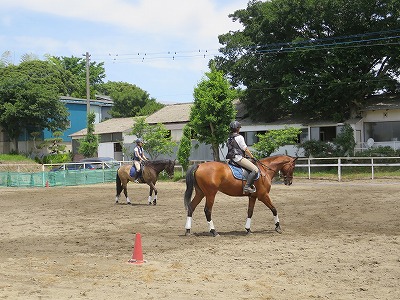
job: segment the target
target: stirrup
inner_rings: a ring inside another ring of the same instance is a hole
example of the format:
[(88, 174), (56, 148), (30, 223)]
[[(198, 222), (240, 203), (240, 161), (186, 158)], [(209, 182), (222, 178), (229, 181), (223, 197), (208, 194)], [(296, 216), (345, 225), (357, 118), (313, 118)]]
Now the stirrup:
[(246, 186), (243, 188), (243, 192), (244, 194), (248, 193), (252, 194), (250, 193), (255, 193), (256, 191), (256, 189), (254, 185), (250, 186)]

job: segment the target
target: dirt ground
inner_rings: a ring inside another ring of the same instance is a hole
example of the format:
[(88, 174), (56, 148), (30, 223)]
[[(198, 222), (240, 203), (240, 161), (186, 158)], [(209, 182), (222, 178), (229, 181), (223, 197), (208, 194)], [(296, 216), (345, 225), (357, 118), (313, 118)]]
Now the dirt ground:
[[(148, 186), (129, 183), (128, 190), (134, 205), (114, 204), (115, 184), (105, 184), (82, 187), (58, 187), (27, 189), (0, 188), (0, 299), (286, 299), (400, 299), (400, 182), (357, 181), (340, 183), (336, 182), (295, 180), (291, 187), (274, 183), (270, 195), (278, 210), (283, 233), (275, 233), (272, 213), (260, 202), (256, 204), (252, 225), (253, 234), (246, 237), (244, 229), (247, 207), (247, 198), (234, 198), (218, 193), (213, 212), (213, 221), (220, 236), (215, 238), (208, 235), (208, 228), (203, 211), (204, 200), (195, 211), (191, 236), (185, 236), (186, 213), (183, 204), (184, 182), (157, 182), (159, 193), (157, 206), (147, 206)], [(127, 263), (132, 256), (136, 233), (141, 233), (142, 251), (146, 263), (139, 265)]]

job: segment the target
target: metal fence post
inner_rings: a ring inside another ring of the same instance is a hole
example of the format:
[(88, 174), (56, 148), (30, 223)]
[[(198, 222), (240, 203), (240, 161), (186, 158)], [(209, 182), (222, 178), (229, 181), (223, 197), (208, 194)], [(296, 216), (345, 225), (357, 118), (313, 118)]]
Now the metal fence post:
[(374, 160), (375, 159), (371, 158), (371, 162), (372, 174), (372, 178), (370, 179), (374, 179)]

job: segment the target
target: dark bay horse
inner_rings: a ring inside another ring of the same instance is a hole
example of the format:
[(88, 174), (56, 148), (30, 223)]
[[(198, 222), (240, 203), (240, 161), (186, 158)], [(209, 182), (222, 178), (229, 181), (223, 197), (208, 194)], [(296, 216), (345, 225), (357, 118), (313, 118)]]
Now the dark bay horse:
[[(174, 175), (174, 171), (175, 161), (169, 160), (156, 160), (152, 161), (145, 161), (143, 168), (143, 180), (138, 183), (147, 183), (150, 188), (148, 200), (149, 205), (153, 204), (151, 201), (153, 190), (155, 194), (154, 196), (153, 205), (156, 205), (157, 201), (157, 190), (155, 186), (157, 180), (160, 173), (165, 170), (167, 174), (171, 179)], [(134, 181), (135, 179), (130, 176), (130, 171), (132, 164), (128, 165), (124, 165), (119, 168), (117, 172), (116, 179), (116, 203), (118, 203), (120, 195), (123, 190), (125, 195), (127, 204), (131, 204), (130, 200), (127, 193), (127, 185), (129, 181)]]
[[(291, 185), (294, 171), (296, 158), (284, 155), (278, 155), (256, 161), (260, 171), (260, 178), (253, 183), (256, 187), (256, 192), (251, 194), (243, 194), (243, 184), (242, 180), (234, 178), (228, 164), (220, 162), (208, 162), (197, 165), (193, 165), (187, 172), (186, 177), (186, 189), (184, 197), (184, 203), (187, 210), (187, 219), (185, 227), (186, 231), (186, 235), (190, 235), (193, 213), (197, 206), (205, 196), (206, 201), (204, 210), (210, 233), (214, 236), (218, 236), (212, 220), (212, 209), (215, 199), (216, 193), (220, 191), (225, 194), (231, 196), (248, 196), (249, 198), (247, 219), (245, 225), (246, 233), (251, 233), (250, 226), (256, 199), (260, 200), (271, 210), (274, 217), (275, 229), (278, 233), (282, 233), (280, 225), (277, 211), (271, 201), (269, 194), (271, 187), (271, 182), (275, 175), (280, 172), (285, 185)], [(193, 190), (195, 188), (195, 197), (191, 200)]]

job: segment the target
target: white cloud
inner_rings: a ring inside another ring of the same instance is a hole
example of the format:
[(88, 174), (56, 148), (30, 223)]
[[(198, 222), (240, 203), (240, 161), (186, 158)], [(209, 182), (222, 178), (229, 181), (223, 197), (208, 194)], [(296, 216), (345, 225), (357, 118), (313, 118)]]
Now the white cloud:
[(56, 0), (13, 0), (4, 7), (19, 8), (54, 15), (59, 17), (70, 18), (91, 22), (104, 23), (135, 33), (154, 35), (164, 37), (184, 39), (188, 41), (202, 41), (206, 44), (215, 43), (218, 35), (240, 27), (228, 18), (228, 14), (246, 6), (246, 0), (231, 1), (229, 6), (218, 8), (214, 0), (143, 0), (135, 1), (113, 0)]
[[(218, 42), (218, 35), (240, 28), (240, 24), (233, 23), (228, 15), (239, 9), (247, 8), (247, 0), (76, 0), (0, 0), (1, 5), (0, 18), (0, 41), (4, 51), (11, 50), (17, 60), (23, 53), (34, 53), (40, 56), (46, 54), (61, 56), (81, 56), (88, 50), (95, 62), (104, 62), (108, 80), (130, 82), (136, 84), (161, 100), (180, 101), (191, 101), (193, 88), (208, 69), (208, 61), (218, 53), (217, 49), (221, 46)], [(175, 59), (167, 51), (178, 52)], [(145, 61), (141, 60), (145, 52), (152, 54), (146, 56)]]

